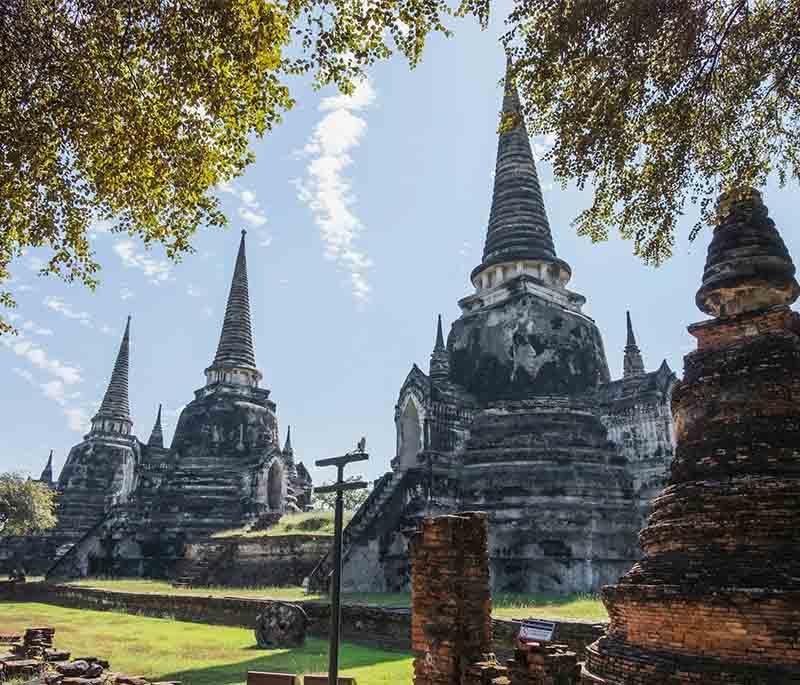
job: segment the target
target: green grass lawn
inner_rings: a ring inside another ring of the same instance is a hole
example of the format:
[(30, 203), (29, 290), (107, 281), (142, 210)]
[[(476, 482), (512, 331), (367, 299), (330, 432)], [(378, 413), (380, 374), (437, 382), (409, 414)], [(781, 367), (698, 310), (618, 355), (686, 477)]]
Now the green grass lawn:
[[(607, 614), (603, 605), (597, 596), (588, 594), (557, 595), (553, 594), (518, 593), (501, 593), (493, 596), (493, 617), (498, 618), (525, 618), (529, 617), (575, 619), (598, 621), (607, 620)], [(218, 587), (174, 588), (168, 582), (138, 579), (85, 579), (70, 583), (80, 586), (127, 592), (158, 593), (207, 596), (228, 596), (277, 599), (292, 601), (327, 601), (327, 596), (305, 594), (301, 587), (264, 587), (256, 588)], [(343, 603), (379, 606), (410, 607), (410, 595), (406, 593), (362, 593), (350, 594), (344, 593)]]
[[(323, 672), (327, 671), (327, 642), (319, 639), (309, 639), (303, 648), (288, 650), (261, 650), (256, 647), (252, 630), (149, 618), (113, 612), (69, 609), (45, 604), (0, 602), (0, 628), (6, 633), (32, 626), (48, 625), (56, 628), (55, 646), (71, 651), (73, 657), (92, 656), (109, 659), (112, 670), (135, 675), (140, 674), (155, 680), (179, 680), (185, 685), (232, 685), (245, 683), (247, 670), (301, 673)], [(410, 683), (412, 678), (412, 658), (408, 654), (368, 648), (345, 643), (340, 651), (340, 674), (354, 676), (360, 685)]]
[[(315, 535), (334, 536), (334, 513), (330, 511), (312, 511), (293, 514), (286, 514), (273, 526), (264, 530), (253, 531), (248, 528), (233, 529), (216, 533), (211, 537), (216, 539), (233, 537), (254, 538), (290, 535)], [(348, 524), (354, 512), (345, 511), (343, 516), (344, 526)]]

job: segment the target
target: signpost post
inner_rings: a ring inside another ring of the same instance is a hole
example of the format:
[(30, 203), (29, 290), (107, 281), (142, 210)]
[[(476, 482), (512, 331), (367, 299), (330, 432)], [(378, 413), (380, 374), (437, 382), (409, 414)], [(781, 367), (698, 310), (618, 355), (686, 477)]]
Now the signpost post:
[(341, 589), (343, 513), (343, 492), (350, 490), (363, 489), (367, 487), (367, 482), (357, 481), (345, 482), (344, 477), (344, 468), (348, 463), (367, 460), (369, 456), (364, 449), (366, 441), (362, 438), (356, 451), (348, 453), (342, 456), (318, 460), (314, 463), (318, 466), (337, 466), (337, 479), (334, 484), (315, 488), (315, 492), (323, 494), (332, 492), (336, 493), (334, 526), (335, 525), (333, 569), (333, 575), (331, 589), (331, 615), (328, 680), (329, 685), (338, 685), (338, 664), (341, 618)]

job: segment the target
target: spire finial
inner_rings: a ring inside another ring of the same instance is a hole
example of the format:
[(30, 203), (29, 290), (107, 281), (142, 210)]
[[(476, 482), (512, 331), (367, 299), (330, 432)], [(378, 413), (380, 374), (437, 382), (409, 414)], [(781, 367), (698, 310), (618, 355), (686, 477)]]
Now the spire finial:
[(644, 374), (644, 369), (643, 360), (635, 339), (632, 323), (629, 311), (626, 311), (627, 341), (624, 350), (623, 373), (624, 378)]
[(52, 485), (53, 481), (53, 471), (52, 467), (53, 455), (53, 451), (51, 448), (49, 455), (46, 465), (41, 474), (39, 481), (44, 483), (48, 485)]
[(441, 314), (438, 314), (437, 329), (435, 348), (437, 350), (444, 349), (445, 347), (443, 338), (442, 323), (442, 319)]
[(256, 370), (249, 298), (245, 237), (247, 232), (243, 229), (232, 279), (223, 324), (216, 354), (211, 368), (230, 367), (244, 368)]
[(285, 442), (283, 450), (283, 453), (288, 454), (293, 454), (293, 450), (291, 442), (291, 427), (289, 424), (287, 427), (287, 433)]
[(429, 375), (434, 379), (446, 380), (449, 376), (450, 368), (450, 363), (449, 354), (445, 345), (443, 336), (441, 315), (438, 315), (437, 324), (436, 342), (430, 358)]
[(635, 347), (636, 343), (634, 334), (630, 315), (630, 311), (626, 311), (627, 337), (626, 346), (630, 346)]
[(510, 54), (507, 50), (505, 79), (492, 202), (482, 263), (472, 271), (472, 279), (487, 268), (496, 264), (524, 260), (556, 262), (569, 273), (569, 266), (557, 258), (545, 209), (539, 180), (513, 72), (513, 63)]
[(162, 414), (162, 405), (159, 404), (155, 423), (148, 442), (149, 447), (163, 448), (164, 446), (162, 426), (161, 420)]
[(128, 315), (124, 332), (109, 384), (99, 409), (92, 421), (92, 431), (111, 432), (129, 434), (132, 423), (130, 416), (129, 395), (129, 370), (130, 332), (131, 316)]

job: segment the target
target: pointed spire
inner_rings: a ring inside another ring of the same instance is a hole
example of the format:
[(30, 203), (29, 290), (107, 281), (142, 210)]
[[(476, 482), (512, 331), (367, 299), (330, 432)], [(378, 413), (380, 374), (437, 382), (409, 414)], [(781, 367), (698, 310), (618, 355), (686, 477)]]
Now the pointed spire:
[(287, 428), (287, 433), (283, 451), (284, 454), (293, 454), (293, 449), (291, 443), (291, 427), (290, 424)]
[(52, 467), (53, 455), (53, 450), (51, 450), (46, 465), (41, 474), (39, 481), (49, 485), (53, 485), (53, 471)]
[(109, 384), (99, 409), (92, 421), (92, 432), (111, 432), (129, 434), (132, 423), (130, 412), (128, 387), (129, 381), (129, 345), (131, 316), (128, 316), (125, 329)]
[(629, 310), (626, 312), (627, 334), (627, 342), (624, 350), (623, 373), (624, 378), (640, 375), (644, 373), (644, 366), (642, 357), (639, 349), (636, 343)]
[(255, 369), (255, 357), (252, 332), (249, 297), (245, 244), (246, 231), (243, 230), (228, 298), (223, 325), (217, 350), (212, 366), (230, 366), (251, 368)]
[(162, 405), (159, 404), (156, 420), (150, 437), (148, 441), (148, 447), (163, 448), (164, 446), (163, 434), (161, 421), (162, 411)]
[(498, 144), (492, 203), (482, 263), (473, 271), (472, 278), (488, 267), (499, 263), (526, 260), (557, 262), (563, 267), (570, 268), (557, 258), (546, 213), (540, 184), (513, 73), (512, 63), (509, 55), (507, 63), (501, 123)]
[(636, 347), (636, 342), (631, 321), (630, 312), (626, 310), (627, 337), (626, 347)]
[(435, 350), (441, 350), (445, 348), (443, 337), (442, 324), (442, 319), (441, 314), (439, 314), (437, 324), (437, 333), (436, 337)]
[(439, 314), (437, 324), (436, 342), (430, 360), (429, 374), (431, 378), (443, 380), (449, 378), (450, 366), (449, 354), (445, 345), (442, 330), (442, 318)]

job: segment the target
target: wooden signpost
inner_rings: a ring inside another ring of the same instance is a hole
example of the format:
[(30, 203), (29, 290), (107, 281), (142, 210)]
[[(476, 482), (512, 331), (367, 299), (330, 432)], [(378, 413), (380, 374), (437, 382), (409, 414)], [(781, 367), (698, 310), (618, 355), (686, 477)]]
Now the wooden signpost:
[(335, 524), (333, 571), (331, 587), (331, 615), (328, 680), (329, 685), (338, 685), (338, 662), (341, 620), (341, 592), (343, 505), (343, 492), (350, 490), (363, 489), (367, 487), (367, 483), (362, 481), (352, 481), (348, 482), (344, 480), (344, 467), (349, 463), (366, 460), (370, 457), (365, 450), (365, 441), (363, 437), (359, 442), (357, 450), (341, 456), (319, 460), (315, 462), (317, 466), (337, 466), (337, 480), (334, 484), (315, 488), (315, 493), (336, 493), (334, 526)]

